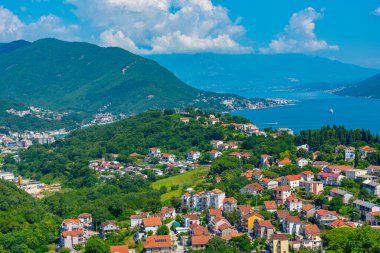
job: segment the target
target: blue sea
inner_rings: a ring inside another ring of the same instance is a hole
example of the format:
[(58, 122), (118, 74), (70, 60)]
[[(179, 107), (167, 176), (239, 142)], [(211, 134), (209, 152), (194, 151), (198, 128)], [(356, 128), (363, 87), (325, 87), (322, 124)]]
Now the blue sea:
[(274, 128), (285, 127), (293, 129), (295, 133), (305, 129), (317, 129), (325, 125), (343, 125), (348, 128), (354, 129), (359, 128), (369, 129), (374, 133), (380, 134), (380, 99), (371, 99), (343, 97), (323, 92), (318, 92), (268, 91), (266, 92), (246, 92), (238, 94), (246, 97), (255, 98), (265, 98), (265, 97), (294, 99), (299, 101), (295, 105), (278, 107), (255, 110), (247, 110), (237, 111), (232, 114), (243, 116), (250, 120), (260, 128), (265, 128), (270, 127)]

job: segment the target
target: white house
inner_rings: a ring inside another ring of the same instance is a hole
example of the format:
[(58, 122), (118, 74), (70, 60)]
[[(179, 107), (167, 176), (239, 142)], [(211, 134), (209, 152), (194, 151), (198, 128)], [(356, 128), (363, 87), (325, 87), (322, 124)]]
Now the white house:
[(284, 232), (288, 234), (291, 234), (300, 235), (302, 230), (301, 231), (302, 222), (298, 216), (288, 216), (284, 218), (282, 226)]
[(362, 176), (367, 175), (367, 170), (355, 169), (349, 169), (351, 170), (346, 170), (345, 173), (346, 177), (350, 179), (357, 180), (358, 177)]
[(152, 231), (154, 233), (156, 233), (158, 228), (162, 225), (161, 218), (159, 217), (148, 217), (143, 219), (143, 223), (144, 229), (146, 233)]
[(291, 194), (292, 193), (291, 189), (289, 185), (282, 185), (284, 186), (279, 186), (275, 188), (273, 188), (273, 194), (274, 200), (278, 203), (279, 203), (283, 204), (286, 200)]
[(190, 151), (187, 155), (187, 160), (191, 162), (195, 162), (198, 161), (201, 155), (202, 154), (198, 151)]
[(158, 148), (152, 147), (154, 148), (150, 148), (149, 151), (149, 157), (153, 158), (154, 157), (161, 157), (161, 150)]
[(161, 157), (161, 161), (165, 163), (174, 163), (176, 158), (176, 156), (172, 154), (163, 154)]
[(304, 158), (298, 158), (296, 161), (296, 165), (300, 168), (301, 168), (309, 164), (308, 160)]
[(380, 183), (375, 181), (374, 181), (367, 180), (362, 183), (364, 189), (371, 194), (376, 195), (374, 196), (380, 197)]
[(293, 189), (300, 186), (301, 176), (299, 175), (288, 175), (284, 177), (283, 176), (281, 184), (284, 185), (288, 185)]
[(285, 202), (285, 206), (290, 212), (295, 210), (299, 212), (300, 212), (303, 205), (302, 201), (295, 196), (296, 195), (292, 195), (288, 197)]
[(310, 151), (310, 148), (308, 144), (304, 144), (304, 145), (297, 146), (297, 151), (301, 149), (306, 149), (304, 150)]
[(100, 228), (101, 226), (101, 234), (104, 236), (109, 233), (114, 232), (119, 230), (119, 227), (117, 226), (115, 221), (106, 221), (102, 223), (101, 222)]
[(222, 152), (221, 152), (217, 150), (213, 150), (209, 152), (210, 159), (213, 160), (214, 160), (222, 155)]
[(345, 161), (351, 162), (354, 161), (355, 157), (355, 148), (351, 147), (347, 148), (344, 151), (345, 157)]
[(74, 230), (72, 231), (63, 231), (61, 234), (61, 246), (62, 248), (73, 249), (76, 245), (80, 245), (84, 244), (83, 231), (84, 230)]
[(240, 189), (240, 192), (244, 194), (250, 194), (254, 195), (261, 194), (264, 189), (265, 188), (261, 185), (257, 183), (252, 183), (254, 184), (249, 184), (244, 187)]

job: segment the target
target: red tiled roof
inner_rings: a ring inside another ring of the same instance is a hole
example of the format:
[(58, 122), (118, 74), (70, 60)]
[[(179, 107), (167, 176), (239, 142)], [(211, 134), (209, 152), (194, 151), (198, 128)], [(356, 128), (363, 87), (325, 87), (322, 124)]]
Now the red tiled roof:
[(310, 171), (304, 171), (300, 174), (309, 175), (313, 175), (314, 173)]
[(208, 236), (202, 235), (200, 236), (193, 236), (191, 237), (191, 241), (192, 245), (206, 245), (209, 241), (209, 240), (213, 238), (213, 236)]
[(343, 220), (339, 219), (336, 220), (330, 223), (330, 226), (334, 228), (338, 228), (344, 225), (345, 223)]
[(277, 209), (277, 205), (275, 201), (264, 201), (264, 205), (266, 209), (266, 210), (270, 210), (275, 209), (275, 210)]
[(307, 205), (303, 205), (301, 209), (302, 210), (306, 212), (307, 212), (313, 208), (314, 208), (316, 207), (312, 204), (305, 204)]
[(273, 189), (275, 191), (290, 191), (291, 189), (289, 185), (282, 185), (284, 186), (279, 186)]
[(351, 170), (352, 168), (352, 166), (342, 165), (329, 165), (328, 168), (336, 170), (344, 170), (342, 171)]
[(128, 156), (133, 157), (137, 157), (141, 155), (137, 153), (133, 153)]
[(216, 150), (212, 150), (208, 153), (212, 154), (216, 154), (220, 151)]
[(157, 235), (155, 236), (148, 236), (145, 242), (144, 243), (144, 247), (145, 249), (164, 248), (170, 248), (171, 246), (171, 239), (169, 235)]
[(190, 228), (193, 232), (193, 235), (197, 235), (195, 236), (202, 235), (208, 235), (210, 234), (207, 228), (196, 223), (195, 223), (191, 225), (190, 224)]
[(313, 224), (307, 224), (309, 225), (305, 225), (305, 230), (308, 234), (315, 235), (319, 235), (321, 233), (319, 227), (317, 225)]
[(301, 222), (300, 218), (297, 216), (290, 216), (292, 215), (286, 217), (286, 218), (288, 221), (289, 222), (300, 224)]
[(261, 227), (274, 228), (274, 227), (270, 220), (257, 220), (258, 223)]
[(276, 213), (276, 214), (279, 219), (283, 219), (289, 216), (290, 216), (290, 214), (288, 210), (278, 210)]
[(200, 219), (198, 215), (196, 214), (191, 214), (183, 216), (184, 218), (188, 218), (190, 220), (199, 220)]
[(149, 227), (160, 226), (162, 225), (161, 218), (159, 217), (147, 217), (149, 218), (144, 218), (143, 221), (144, 226)]
[(111, 246), (110, 251), (110, 253), (129, 253), (129, 249), (128, 245), (124, 245), (122, 246)]
[(333, 178), (337, 178), (341, 175), (333, 173), (319, 172), (318, 175), (319, 176), (323, 178), (330, 178), (328, 177)]
[(221, 217), (222, 217), (222, 211), (220, 209), (210, 208), (209, 210), (208, 208), (208, 213), (210, 216)]
[(377, 150), (369, 146), (362, 146), (364, 147), (360, 147), (360, 149), (366, 152), (376, 151)]
[(268, 183), (271, 181), (272, 181), (272, 179), (266, 178), (262, 178), (258, 181)]
[(290, 159), (288, 158), (286, 158), (282, 160), (277, 163), (283, 165), (291, 164), (292, 163)]
[(92, 216), (92, 214), (88, 213), (81, 213), (83, 214), (79, 214), (78, 218), (87, 218)]
[(286, 177), (288, 181), (296, 181), (301, 179), (301, 176), (299, 175), (287, 175)]
[(322, 209), (320, 209), (315, 212), (320, 216), (326, 216), (330, 214), (332, 215), (336, 215), (337, 217), (337, 215), (336, 211), (330, 211)]
[(261, 185), (257, 183), (252, 183), (254, 184), (250, 184), (245, 187), (248, 187), (254, 191), (260, 191), (264, 190), (263, 186), (261, 186)]
[(249, 205), (238, 205), (238, 208), (243, 215), (246, 214), (253, 212), (253, 210), (251, 206)]
[(275, 240), (279, 240), (283, 241), (288, 240), (288, 238), (287, 234), (273, 234), (273, 235), (272, 239)]
[(83, 234), (83, 230), (75, 230), (71, 231), (65, 231), (60, 234), (64, 237), (69, 236), (73, 237), (77, 237)]
[(223, 203), (229, 202), (230, 203), (234, 203), (238, 201), (233, 197), (229, 197), (231, 198), (225, 198), (223, 201)]
[(65, 224), (70, 223), (78, 223), (76, 224), (80, 223), (80, 220), (79, 219), (66, 219), (62, 222)]

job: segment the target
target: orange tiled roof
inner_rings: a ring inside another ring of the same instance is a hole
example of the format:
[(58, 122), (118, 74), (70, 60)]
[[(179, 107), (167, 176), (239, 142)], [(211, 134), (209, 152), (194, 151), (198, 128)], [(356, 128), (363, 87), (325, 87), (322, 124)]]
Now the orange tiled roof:
[(290, 191), (291, 189), (289, 185), (282, 185), (284, 186), (279, 186), (273, 189), (273, 190), (278, 191)]
[(274, 227), (270, 220), (257, 220), (258, 223), (261, 227), (274, 228)]
[(305, 225), (305, 230), (308, 234), (315, 235), (319, 235), (321, 233), (319, 227), (317, 225), (313, 224), (307, 224), (309, 225)]
[(144, 247), (145, 249), (164, 248), (170, 248), (171, 246), (171, 239), (169, 235), (161, 235), (159, 236), (148, 236), (145, 242), (144, 243)]
[(209, 240), (213, 238), (213, 236), (208, 236), (202, 235), (200, 236), (193, 236), (191, 237), (191, 241), (192, 245), (206, 245), (209, 241)]
[(143, 221), (144, 226), (149, 227), (160, 226), (162, 225), (161, 218), (159, 217), (147, 217), (149, 218), (144, 218)]
[(279, 161), (278, 164), (285, 165), (287, 165), (292, 163), (290, 159), (289, 158), (285, 158), (285, 159)]
[(275, 201), (264, 201), (264, 205), (266, 209), (266, 210), (277, 209), (277, 205)]
[(339, 219), (338, 219), (334, 221), (329, 225), (334, 228), (338, 228), (344, 225), (345, 223), (343, 220)]
[(192, 230), (194, 235), (198, 236), (199, 235), (208, 235), (210, 234), (207, 228), (196, 223), (195, 223), (191, 225), (190, 224), (190, 229)]
[(87, 218), (92, 216), (92, 214), (88, 213), (81, 213), (83, 214), (79, 214), (78, 218)]
[(313, 208), (314, 208), (316, 207), (312, 204), (305, 204), (307, 205), (303, 205), (301, 209), (302, 210), (306, 212), (307, 212)]
[(283, 219), (289, 216), (290, 216), (290, 214), (288, 210), (278, 210), (276, 213), (276, 214), (279, 219)]
[(75, 237), (79, 236), (83, 234), (83, 230), (75, 230), (71, 231), (65, 231), (60, 234), (64, 237), (69, 236)]
[(228, 203), (233, 203), (238, 201), (233, 197), (229, 197), (231, 198), (225, 198), (223, 201), (223, 203), (230, 202)]
[(296, 181), (301, 179), (301, 176), (299, 175), (287, 175), (286, 177), (288, 181)]
[(110, 253), (129, 253), (129, 249), (128, 245), (124, 245), (122, 246), (111, 246), (110, 251)]
[(261, 186), (261, 185), (257, 183), (252, 183), (254, 184), (250, 184), (245, 187), (248, 187), (254, 191), (260, 191), (264, 190), (263, 186)]
[(238, 207), (240, 211), (243, 215), (246, 214), (253, 212), (253, 210), (251, 206), (249, 205), (238, 205)]
[(65, 224), (70, 223), (78, 223), (76, 224), (80, 223), (80, 220), (79, 219), (66, 219), (62, 222)]

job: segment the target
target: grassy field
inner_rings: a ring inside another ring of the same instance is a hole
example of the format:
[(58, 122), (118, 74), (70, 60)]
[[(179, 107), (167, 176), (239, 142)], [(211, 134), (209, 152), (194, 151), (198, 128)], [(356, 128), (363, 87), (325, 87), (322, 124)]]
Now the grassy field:
[[(164, 201), (169, 200), (173, 197), (179, 197), (182, 191), (182, 187), (185, 185), (189, 185), (191, 187), (195, 186), (203, 181), (203, 177), (207, 175), (210, 169), (209, 167), (203, 167), (196, 169), (183, 174), (178, 175), (168, 178), (157, 181), (152, 184), (153, 189), (159, 189), (163, 186), (166, 186), (169, 191), (161, 196), (161, 201)], [(178, 185), (180, 189), (172, 191), (170, 189), (171, 186), (175, 186)]]

